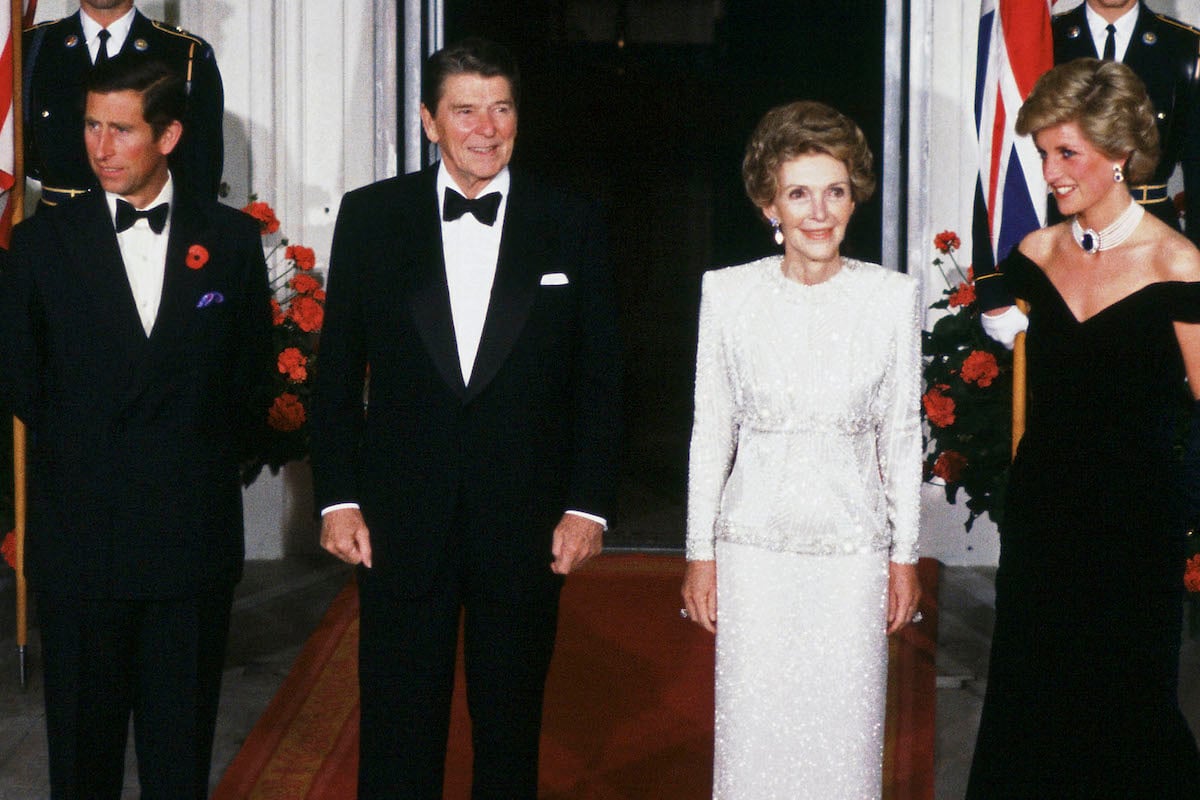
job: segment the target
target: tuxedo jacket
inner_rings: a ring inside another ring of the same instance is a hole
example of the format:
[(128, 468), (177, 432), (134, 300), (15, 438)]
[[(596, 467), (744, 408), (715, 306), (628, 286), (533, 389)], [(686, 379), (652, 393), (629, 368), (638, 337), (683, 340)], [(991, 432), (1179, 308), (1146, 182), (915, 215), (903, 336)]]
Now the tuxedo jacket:
[(370, 531), (373, 567), (359, 574), (361, 592), (419, 596), (449, 565), (462, 565), (481, 580), (484, 592), (509, 599), (557, 589), (560, 580), (550, 571), (552, 531), (566, 509), (613, 517), (620, 414), (619, 355), (614, 292), (599, 215), (591, 205), (542, 185), (518, 170), (512, 170), (497, 266), (478, 353), (467, 385), (462, 381), (447, 286), (433, 167), (351, 192), (342, 201), (333, 241), (325, 322), (314, 386), (313, 467), (317, 508), (357, 501)]
[[(1167, 16), (1155, 13), (1142, 2), (1135, 28), (1123, 60), (1143, 81), (1155, 109), (1162, 156), (1149, 185), (1166, 184), (1177, 164), (1181, 165), (1187, 199), (1187, 220), (1192, 221), (1188, 233), (1194, 243), (1200, 240), (1200, 198), (1200, 75), (1197, 68), (1200, 55), (1200, 31)], [(1056, 65), (1082, 57), (1100, 58), (1104, 42), (1094, 42), (1086, 19), (1084, 3), (1053, 19), (1054, 57)]]
[[(261, 241), (256, 223), (241, 212), (210, 202), (196, 203), (178, 195), (173, 205), (161, 303), (150, 337), (145, 334), (131, 292), (104, 193), (93, 192), (44, 210), (16, 227), (0, 293), (0, 386), (9, 405), (28, 428), (27, 565), (35, 590), (95, 598), (172, 598), (230, 586), (240, 577), (243, 546), (239, 461), (265, 427), (266, 399), (261, 389), (271, 368), (271, 316)], [(187, 265), (191, 246), (200, 258)]]
[[(84, 87), (92, 66), (80, 19), (82, 11), (55, 21), (42, 23), (26, 30), (23, 38), (26, 167), (29, 175), (53, 189), (86, 189), (99, 187), (88, 163), (83, 137)], [(187, 80), (188, 101), (182, 138), (170, 159), (177, 187), (204, 199), (216, 200), (223, 170), (223, 87), (213, 50), (206, 41), (178, 28), (154, 21), (136, 10), (132, 26), (120, 52), (123, 58), (158, 59)]]

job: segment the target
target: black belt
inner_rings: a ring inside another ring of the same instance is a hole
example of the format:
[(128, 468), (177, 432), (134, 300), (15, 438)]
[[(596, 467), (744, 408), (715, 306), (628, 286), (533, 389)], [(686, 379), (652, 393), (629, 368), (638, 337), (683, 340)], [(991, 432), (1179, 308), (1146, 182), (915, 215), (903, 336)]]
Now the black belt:
[(1168, 199), (1168, 188), (1166, 184), (1154, 185), (1131, 186), (1129, 190), (1134, 200), (1140, 204), (1147, 204), (1165, 201)]
[(47, 205), (53, 206), (77, 196), (88, 193), (90, 190), (86, 188), (81, 189), (75, 188), (62, 188), (43, 185), (41, 188), (41, 202)]

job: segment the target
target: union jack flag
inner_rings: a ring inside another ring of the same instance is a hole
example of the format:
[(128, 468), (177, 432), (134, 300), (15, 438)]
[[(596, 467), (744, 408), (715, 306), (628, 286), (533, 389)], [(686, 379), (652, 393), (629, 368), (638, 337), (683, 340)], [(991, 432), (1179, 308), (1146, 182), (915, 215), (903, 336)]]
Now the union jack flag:
[(20, 36), (24, 27), (31, 23), (35, 14), (36, 0), (24, 1), (24, 18), (13, 24), (12, 15), (15, 3), (1, 0), (7, 6), (0, 9), (0, 107), (0, 204), (2, 208), (0, 219), (0, 247), (7, 248), (10, 240), (12, 224), (11, 192), (16, 180), (14, 133), (21, 112), (13, 109), (14, 79), (19, 76), (19, 70), (14, 71), (14, 34)]
[(982, 0), (977, 55), (975, 110), (980, 158), (979, 181), (977, 185), (974, 258), (977, 275), (1002, 259), (1029, 232), (1045, 224), (1047, 195), (1038, 154), (1030, 137), (1017, 137), (1014, 130), (1017, 113), (1038, 78), (1053, 66), (1053, 44), (1049, 13), (1056, 0)]

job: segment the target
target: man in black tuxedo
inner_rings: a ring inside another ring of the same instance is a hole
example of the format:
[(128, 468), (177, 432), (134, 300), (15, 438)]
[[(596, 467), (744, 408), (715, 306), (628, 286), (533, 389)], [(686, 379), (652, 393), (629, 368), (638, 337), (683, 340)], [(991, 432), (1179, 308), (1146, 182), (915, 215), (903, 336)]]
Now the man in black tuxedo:
[(93, 65), (120, 54), (123, 58), (164, 62), (184, 79), (187, 96), (183, 138), (170, 157), (176, 188), (204, 199), (217, 199), (223, 168), (223, 87), (213, 50), (206, 41), (174, 26), (151, 20), (134, 7), (134, 0), (81, 0), (79, 12), (58, 20), (41, 23), (25, 31), (23, 42), (26, 170), (42, 183), (42, 202), (49, 205), (98, 186), (90, 168), (82, 137), (84, 85)]
[(425, 133), (441, 149), (441, 164), (346, 194), (334, 233), (326, 314), (314, 391), (313, 466), (317, 507), (323, 509), (322, 546), (357, 565), (361, 602), (360, 686), (362, 707), (359, 798), (440, 798), (460, 614), (474, 746), (473, 798), (535, 798), (543, 689), (555, 638), (561, 578), (601, 550), (602, 532), (614, 509), (620, 373), (614, 290), (597, 210), (508, 166), (516, 136), (519, 83), (515, 64), (505, 48), (472, 38), (431, 55), (423, 71), (421, 112)]
[(1163, 156), (1149, 184), (1129, 187), (1136, 201), (1176, 229), (1180, 227), (1173, 200), (1168, 196), (1168, 181), (1177, 164), (1181, 166), (1186, 198), (1186, 235), (1200, 246), (1200, 48), (1200, 30), (1151, 10), (1140, 0), (1089, 0), (1053, 19), (1054, 58), (1056, 65), (1082, 57), (1101, 58), (1125, 62), (1143, 81), (1154, 106)]
[(168, 156), (180, 139), (185, 99), (183, 81), (162, 63), (115, 58), (89, 75), (84, 126), (88, 157), (101, 189), (46, 208), (14, 229), (8, 266), (0, 287), (0, 383), (5, 400), (28, 428), (28, 566), (42, 639), (52, 798), (120, 798), (128, 724), (132, 713), (142, 797), (172, 800), (207, 797), (209, 766), (233, 587), (242, 572), (243, 544), (239, 462), (266, 425), (265, 377), (271, 368), (271, 313), (261, 241), (255, 221), (237, 211), (178, 191), (168, 168)]

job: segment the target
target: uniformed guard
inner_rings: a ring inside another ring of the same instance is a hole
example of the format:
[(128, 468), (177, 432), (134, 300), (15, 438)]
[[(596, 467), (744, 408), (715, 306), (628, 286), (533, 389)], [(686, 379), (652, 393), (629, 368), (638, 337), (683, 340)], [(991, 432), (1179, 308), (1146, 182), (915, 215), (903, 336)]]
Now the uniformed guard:
[(159, 60), (185, 77), (188, 97), (183, 136), (170, 161), (177, 187), (205, 199), (217, 199), (223, 167), (223, 86), (212, 48), (206, 41), (178, 28), (151, 20), (134, 7), (134, 0), (81, 0), (79, 12), (62, 19), (36, 25), (24, 32), (24, 89), (26, 169), (29, 176), (42, 182), (42, 202), (52, 204), (99, 186), (88, 164), (83, 141), (83, 86), (94, 63), (115, 56)]
[(1186, 235), (1200, 246), (1200, 77), (1197, 73), (1200, 56), (1200, 30), (1161, 14), (1155, 13), (1139, 0), (1088, 0), (1079, 6), (1052, 19), (1055, 64), (1060, 64), (1081, 57), (1106, 58), (1123, 62), (1143, 80), (1155, 109), (1163, 156), (1149, 184), (1129, 187), (1136, 201), (1178, 230), (1180, 221), (1166, 185), (1177, 164), (1181, 165), (1186, 199), (1185, 217)]

